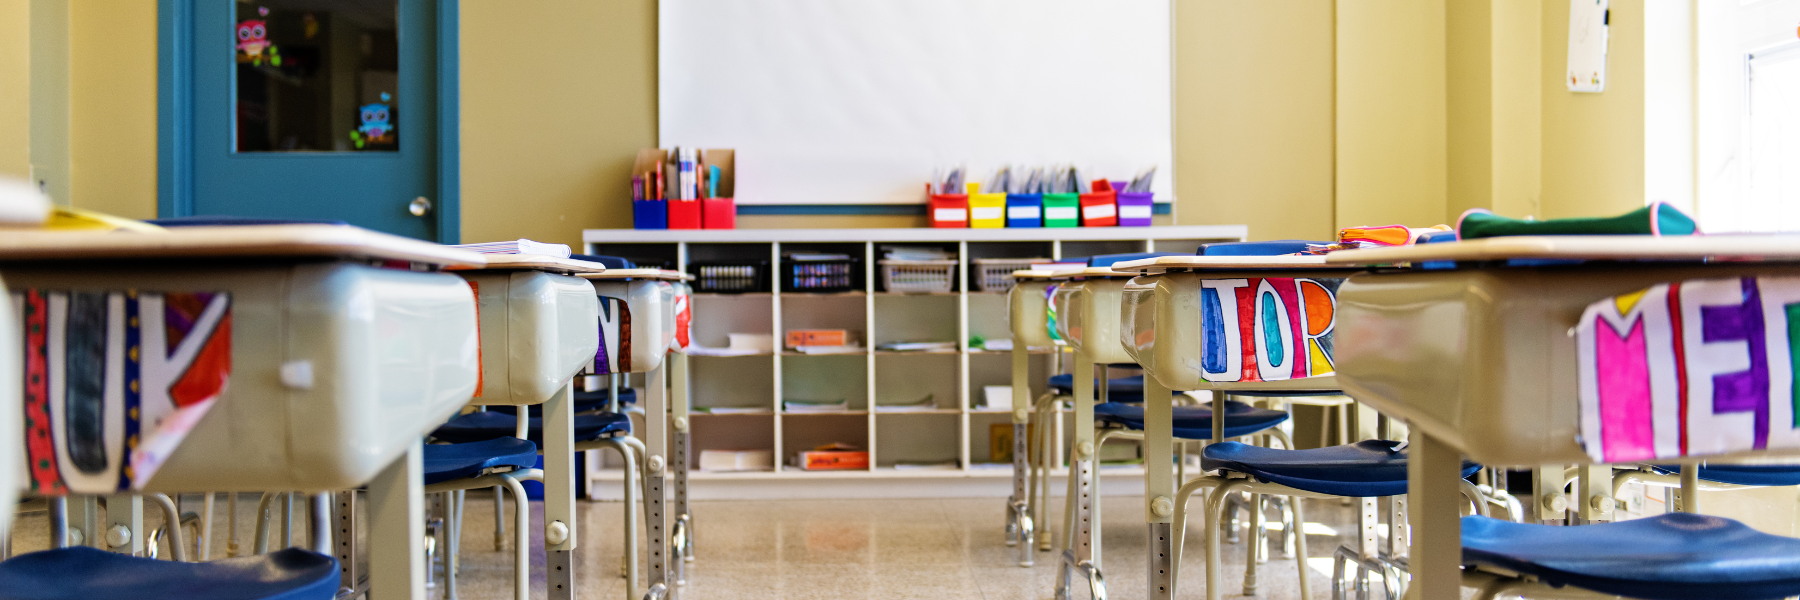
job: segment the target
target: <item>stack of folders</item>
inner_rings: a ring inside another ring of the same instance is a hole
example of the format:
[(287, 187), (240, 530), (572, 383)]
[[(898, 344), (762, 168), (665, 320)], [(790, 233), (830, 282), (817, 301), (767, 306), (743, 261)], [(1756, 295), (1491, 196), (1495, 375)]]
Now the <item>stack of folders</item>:
[(641, 150), (634, 164), (630, 190), (634, 208), (634, 226), (639, 229), (726, 229), (735, 227), (735, 207), (732, 197), (734, 151), (726, 149), (677, 148), (670, 151), (655, 149)]
[(452, 246), (484, 254), (522, 254), (545, 255), (561, 258), (569, 258), (572, 253), (571, 249), (568, 245), (537, 242), (527, 239), (465, 244)]

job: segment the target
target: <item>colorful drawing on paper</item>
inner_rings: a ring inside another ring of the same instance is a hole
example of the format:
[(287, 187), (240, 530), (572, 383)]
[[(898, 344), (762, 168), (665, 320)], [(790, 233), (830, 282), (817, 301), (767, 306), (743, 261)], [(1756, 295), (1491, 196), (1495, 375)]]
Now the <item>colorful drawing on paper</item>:
[(1693, 280), (1667, 283), (1590, 304), (1576, 327), (1581, 440), (1590, 457), (1603, 462), (1625, 462), (1781, 448), (1800, 448), (1800, 395), (1794, 376), (1800, 340), (1800, 277)]
[(1048, 337), (1057, 345), (1067, 345), (1058, 329), (1058, 313), (1056, 303), (1056, 293), (1061, 284), (1052, 283), (1047, 286), (1044, 293), (1046, 306), (1046, 325)]
[(691, 322), (690, 299), (689, 289), (686, 284), (676, 285), (676, 292), (674, 300), (675, 308), (675, 323), (674, 342), (677, 350), (685, 352), (690, 342), (690, 335), (689, 331)]
[(1279, 381), (1321, 376), (1333, 373), (1333, 332), (1335, 328), (1336, 291), (1343, 280), (1339, 278), (1237, 278), (1201, 280), (1201, 302), (1203, 338), (1202, 377), (1211, 382)]
[(631, 372), (631, 313), (628, 303), (622, 299), (603, 296), (599, 297), (600, 319), (598, 324), (599, 342), (593, 366), (593, 373), (599, 375)]
[(385, 144), (394, 142), (390, 136), (395, 135), (395, 127), (391, 120), (390, 93), (380, 92), (380, 102), (367, 104), (358, 108), (360, 123), (357, 129), (350, 132), (350, 137), (355, 147), (360, 149), (369, 144)]
[(226, 293), (173, 293), (25, 290), (12, 293), (17, 318), (25, 335), (25, 403), (29, 489), (38, 495), (99, 494), (143, 488), (225, 389), (231, 371), (231, 304)]

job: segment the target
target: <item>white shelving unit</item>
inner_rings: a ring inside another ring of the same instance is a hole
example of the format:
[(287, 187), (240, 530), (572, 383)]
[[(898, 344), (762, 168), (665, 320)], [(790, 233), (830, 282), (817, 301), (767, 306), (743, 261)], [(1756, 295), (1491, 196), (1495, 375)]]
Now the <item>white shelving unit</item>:
[[(1244, 240), (1245, 225), (1044, 229), (585, 230), (585, 252), (626, 257), (643, 264), (686, 270), (695, 261), (767, 260), (766, 286), (746, 293), (697, 293), (692, 300), (694, 344), (724, 348), (729, 333), (773, 334), (778, 351), (759, 355), (723, 357), (693, 356), (691, 362), (693, 461), (706, 449), (772, 449), (778, 461), (774, 471), (722, 473), (694, 472), (697, 496), (726, 495), (737, 497), (784, 497), (830, 493), (847, 496), (892, 494), (896, 483), (922, 495), (1004, 495), (1010, 470), (990, 457), (990, 436), (996, 424), (1010, 431), (1009, 412), (979, 409), (983, 385), (1011, 385), (1008, 353), (969, 348), (971, 334), (988, 339), (1010, 339), (1005, 292), (977, 291), (971, 260), (985, 258), (1063, 258), (1115, 253), (1161, 251), (1192, 252), (1202, 243)], [(930, 246), (954, 252), (958, 261), (953, 292), (942, 294), (900, 294), (882, 290), (878, 264), (882, 246)], [(784, 253), (829, 252), (861, 257), (862, 288), (846, 292), (814, 293), (783, 291), (779, 276)], [(871, 468), (857, 471), (805, 471), (787, 465), (798, 452), (831, 442), (848, 443), (871, 451)], [(781, 348), (784, 330), (845, 329), (865, 350), (857, 354), (804, 355)], [(801, 415), (783, 410), (783, 400), (848, 400), (849, 412)], [(868, 350), (890, 341), (955, 341), (956, 351), (923, 353)], [(1057, 357), (1046, 351), (1033, 360), (1032, 397), (1041, 394)], [(925, 412), (885, 412), (879, 407), (914, 403), (930, 394), (938, 408)], [(754, 410), (748, 413), (708, 414), (714, 406)], [(947, 468), (895, 468), (930, 463), (946, 464)], [(1141, 469), (1114, 469), (1106, 474), (1141, 474)]]

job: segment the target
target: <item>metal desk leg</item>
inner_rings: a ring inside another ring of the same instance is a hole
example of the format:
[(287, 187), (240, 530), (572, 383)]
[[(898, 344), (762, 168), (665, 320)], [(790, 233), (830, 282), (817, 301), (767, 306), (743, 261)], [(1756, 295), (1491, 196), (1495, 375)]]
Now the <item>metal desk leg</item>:
[(1414, 427), (1410, 435), (1408, 470), (1408, 496), (1412, 541), (1408, 569), (1412, 577), (1405, 597), (1411, 600), (1460, 598), (1460, 507), (1464, 499), (1460, 487), (1461, 454), (1458, 450)]
[(644, 506), (646, 515), (649, 570), (645, 599), (673, 598), (676, 594), (669, 576), (671, 562), (679, 561), (679, 557), (670, 557), (668, 552), (669, 530), (665, 482), (667, 471), (668, 427), (668, 403), (666, 395), (664, 370), (660, 367), (646, 374), (644, 395), (646, 476)]
[(422, 457), (422, 440), (415, 440), (403, 456), (382, 470), (368, 485), (369, 509), (371, 521), (369, 536), (370, 597), (383, 600), (406, 598), (417, 600), (425, 599), (424, 511)]
[(67, 497), (67, 522), (69, 533), (67, 543), (72, 546), (85, 546), (102, 547), (102, 536), (100, 524), (104, 517), (99, 508), (98, 497), (90, 495), (81, 495)]
[[(543, 452), (545, 468), (543, 477), (546, 567), (548, 595), (552, 600), (573, 600), (576, 583), (573, 552), (579, 540), (575, 508), (573, 384), (566, 384), (542, 404), (544, 448)], [(520, 509), (526, 509), (530, 504), (516, 501)]]
[(1030, 412), (1029, 365), (1029, 351), (1022, 343), (1012, 349), (1013, 441), (1012, 447), (1013, 479), (1013, 494), (1008, 498), (1006, 530), (1008, 543), (1019, 547), (1019, 565), (1024, 568), (1033, 566), (1034, 522), (1030, 514), (1031, 505), (1028, 501), (1028, 480), (1030, 476), (1028, 426)]
[[(673, 482), (676, 521), (680, 524), (681, 532), (679, 547), (681, 562), (694, 562), (694, 541), (695, 531), (692, 511), (689, 502), (688, 479), (690, 468), (691, 439), (689, 414), (690, 410), (689, 366), (687, 354), (669, 353), (671, 391), (670, 406), (672, 430), (671, 464), (673, 468)], [(677, 585), (685, 585), (686, 565), (677, 565)]]
[(356, 508), (358, 491), (350, 490), (336, 493), (334, 516), (337, 533), (334, 546), (340, 566), (340, 594), (344, 590), (356, 590), (360, 588), (366, 575), (357, 563), (356, 543)]
[(1145, 470), (1145, 513), (1148, 526), (1148, 597), (1153, 600), (1168, 600), (1174, 597), (1173, 583), (1176, 566), (1173, 560), (1173, 520), (1176, 488), (1172, 420), (1172, 401), (1170, 391), (1147, 374), (1144, 380), (1145, 417), (1143, 446)]
[(1066, 548), (1061, 560), (1055, 596), (1060, 599), (1069, 597), (1072, 571), (1080, 571), (1096, 598), (1105, 598), (1104, 579), (1096, 559), (1093, 535), (1094, 516), (1093, 509), (1095, 495), (1093, 471), (1096, 454), (1094, 427), (1095, 363), (1084, 353), (1077, 351), (1075, 359), (1074, 383), (1075, 427), (1069, 470), (1070, 485), (1069, 492), (1070, 513), (1064, 524), (1074, 530), (1066, 533)]
[(99, 547), (120, 553), (136, 556), (144, 556), (144, 539), (147, 533), (143, 522), (143, 497), (133, 494), (109, 495), (107, 499), (106, 524), (104, 537)]

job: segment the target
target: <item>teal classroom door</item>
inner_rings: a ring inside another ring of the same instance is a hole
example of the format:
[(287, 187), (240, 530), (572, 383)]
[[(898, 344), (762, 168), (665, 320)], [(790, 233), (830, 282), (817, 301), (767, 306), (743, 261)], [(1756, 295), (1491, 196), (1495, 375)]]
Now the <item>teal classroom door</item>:
[(454, 0), (159, 0), (159, 217), (222, 216), (276, 219), (335, 220), (406, 236), (449, 243), (457, 242), (456, 5)]

